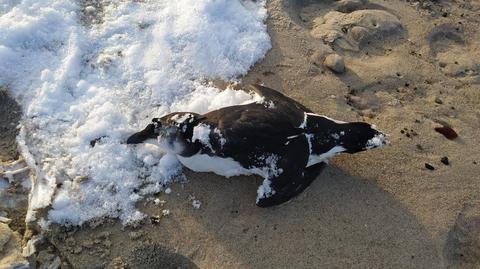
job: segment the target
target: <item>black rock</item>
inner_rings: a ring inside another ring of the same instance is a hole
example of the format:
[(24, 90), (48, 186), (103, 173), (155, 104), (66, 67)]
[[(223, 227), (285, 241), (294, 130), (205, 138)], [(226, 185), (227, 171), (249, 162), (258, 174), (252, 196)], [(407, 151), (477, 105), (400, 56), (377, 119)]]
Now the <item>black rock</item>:
[(452, 140), (458, 137), (458, 135), (452, 128), (447, 126), (442, 126), (444, 127), (436, 127), (434, 130), (443, 135), (447, 138), (447, 139)]
[(427, 163), (425, 163), (425, 168), (427, 168), (429, 170), (435, 170), (435, 168), (431, 165)]
[(446, 165), (449, 165), (449, 161), (448, 157), (445, 156), (441, 158), (441, 162)]

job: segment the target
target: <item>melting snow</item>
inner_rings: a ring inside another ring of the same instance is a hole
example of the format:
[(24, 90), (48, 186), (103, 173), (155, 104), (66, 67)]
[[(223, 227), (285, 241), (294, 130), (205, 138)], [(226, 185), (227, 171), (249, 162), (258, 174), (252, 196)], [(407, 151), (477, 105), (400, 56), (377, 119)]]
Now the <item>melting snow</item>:
[(213, 151), (212, 145), (211, 145), (209, 136), (211, 132), (211, 127), (208, 125), (202, 123), (198, 125), (193, 128), (192, 142), (194, 142), (198, 140), (199, 142), (208, 147)]
[(377, 147), (380, 147), (388, 143), (387, 137), (382, 133), (380, 133), (376, 135), (371, 139), (367, 141), (366, 148), (369, 149)]
[(263, 183), (259, 187), (257, 190), (257, 195), (256, 202), (258, 203), (260, 199), (271, 197), (276, 192), (271, 188), (271, 184), (272, 182), (268, 179), (264, 179)]
[(200, 201), (196, 199), (195, 198), (192, 202), (192, 205), (194, 209), (200, 209), (201, 205), (201, 201)]
[(222, 148), (225, 145), (226, 141), (226, 140), (223, 136), (221, 132), (217, 127), (216, 129), (215, 127), (214, 132), (219, 138), (219, 141)]
[[(265, 24), (266, 12), (264, 1), (231, 0), (125, 1), (104, 1), (101, 13), (95, 14), (99, 9), (85, 11), (98, 17), (91, 25), (81, 21), (84, 17), (78, 1), (25, 0), (4, 2), (0, 7), (0, 85), (7, 86), (22, 106), (24, 114), (19, 142), (22, 154), (35, 172), (28, 214), (29, 221), (35, 219), (35, 209), (51, 205), (47, 220), (56, 223), (78, 225), (96, 217), (118, 217), (125, 223), (136, 221), (145, 216), (134, 207), (143, 195), (159, 191), (179, 173), (179, 164), (173, 156), (167, 155), (161, 159), (156, 150), (147, 146), (132, 147), (122, 144), (128, 135), (144, 127), (151, 119), (173, 111), (190, 111), (200, 113), (225, 106), (255, 101), (259, 97), (229, 89), (221, 92), (203, 81), (216, 78), (229, 80), (246, 73), (255, 62), (262, 58), (271, 46)], [(90, 146), (90, 141), (102, 137), (94, 147)]]

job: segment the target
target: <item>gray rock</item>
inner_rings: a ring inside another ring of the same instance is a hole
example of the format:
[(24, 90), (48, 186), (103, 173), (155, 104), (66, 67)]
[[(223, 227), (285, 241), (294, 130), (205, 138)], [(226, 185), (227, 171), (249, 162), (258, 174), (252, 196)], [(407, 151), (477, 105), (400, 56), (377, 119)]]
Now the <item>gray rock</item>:
[(335, 54), (329, 54), (325, 59), (323, 63), (326, 67), (337, 73), (343, 73), (345, 70), (344, 58), (342, 56)]

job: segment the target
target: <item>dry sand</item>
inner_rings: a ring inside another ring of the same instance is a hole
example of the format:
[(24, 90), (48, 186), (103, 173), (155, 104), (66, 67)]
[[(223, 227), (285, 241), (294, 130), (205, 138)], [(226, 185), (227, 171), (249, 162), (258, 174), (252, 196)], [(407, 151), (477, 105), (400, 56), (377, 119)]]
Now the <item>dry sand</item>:
[[(162, 209), (170, 209), (170, 215), (146, 221), (137, 227), (123, 227), (114, 220), (105, 221), (94, 227), (72, 228), (56, 227), (47, 234), (49, 247), (38, 254), (38, 261), (45, 262), (60, 255), (64, 267), (83, 268), (407, 268), (480, 268), (480, 2), (475, 0), (455, 1), (356, 1), (270, 0), (268, 4), (269, 18), (267, 22), (273, 48), (242, 80), (244, 84), (261, 83), (281, 91), (319, 113), (344, 121), (367, 121), (390, 134), (391, 144), (384, 148), (353, 155), (336, 156), (313, 184), (295, 200), (276, 208), (262, 209), (254, 205), (256, 189), (262, 180), (254, 177), (223, 178), (214, 174), (185, 171), (188, 182), (175, 184), (171, 195), (160, 194), (158, 198), (166, 201), (166, 205), (158, 206), (151, 201), (145, 201), (138, 206), (151, 216), (162, 216)], [(441, 125), (450, 126), (460, 135), (456, 140), (449, 140), (433, 130)], [(340, 73), (333, 72), (322, 63), (329, 54), (337, 54), (329, 65)], [(192, 208), (192, 198), (202, 201), (200, 209)], [(439, 161), (447, 155), (451, 163), (447, 166)], [(435, 171), (425, 169), (425, 162), (434, 165)], [(342, 58), (346, 67), (342, 73)]]

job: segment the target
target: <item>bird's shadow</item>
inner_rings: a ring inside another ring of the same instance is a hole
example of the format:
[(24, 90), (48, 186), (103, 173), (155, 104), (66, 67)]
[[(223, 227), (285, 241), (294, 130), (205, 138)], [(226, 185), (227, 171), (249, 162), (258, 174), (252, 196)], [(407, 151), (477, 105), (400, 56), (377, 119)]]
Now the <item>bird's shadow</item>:
[[(211, 173), (197, 173), (186, 170), (187, 184), (179, 183), (172, 185), (173, 193), (161, 194), (159, 198), (167, 201), (162, 207), (149, 202), (139, 203), (139, 209), (150, 216), (161, 215), (166, 208), (171, 212), (158, 222), (142, 225), (140, 230), (134, 228), (133, 232), (141, 234), (140, 239), (130, 239), (131, 228), (124, 228), (118, 223), (112, 226), (107, 223), (94, 229), (81, 229), (74, 236), (79, 240), (109, 232), (111, 244), (110, 257), (136, 257), (141, 254), (145, 258), (130, 260), (132, 264), (146, 266), (167, 261), (174, 265), (189, 265), (181, 268), (275, 268), (441, 268), (443, 257), (422, 224), (402, 203), (371, 180), (352, 175), (334, 165), (329, 165), (303, 193), (289, 202), (276, 207), (260, 208), (255, 205), (256, 192), (263, 179), (258, 177), (244, 176), (227, 179)], [(89, 268), (96, 261), (86, 256), (81, 259), (68, 251), (64, 243), (58, 242), (57, 247), (66, 256)], [(158, 248), (172, 251), (175, 257), (170, 259), (170, 254), (157, 251)], [(193, 199), (201, 202), (200, 209), (195, 209), (192, 205)]]
[[(390, 194), (369, 180), (350, 175), (336, 166), (327, 166), (306, 191), (286, 204), (270, 208), (259, 208), (255, 206), (256, 189), (261, 182), (260, 178), (254, 180), (250, 177), (238, 177), (227, 179), (208, 173), (195, 173), (186, 171), (189, 183), (185, 185), (183, 191), (194, 194), (202, 203), (201, 213), (193, 217), (202, 230), (214, 238), (215, 244), (220, 244), (224, 250), (241, 263), (244, 268), (334, 268), (440, 268), (442, 260), (424, 227), (410, 211)], [(201, 264), (205, 261), (192, 257), (197, 264)], [(179, 221), (176, 225), (183, 226)]]

